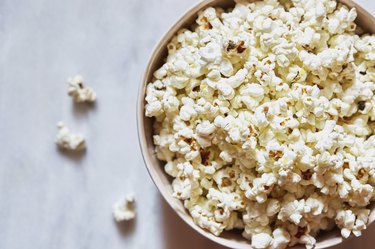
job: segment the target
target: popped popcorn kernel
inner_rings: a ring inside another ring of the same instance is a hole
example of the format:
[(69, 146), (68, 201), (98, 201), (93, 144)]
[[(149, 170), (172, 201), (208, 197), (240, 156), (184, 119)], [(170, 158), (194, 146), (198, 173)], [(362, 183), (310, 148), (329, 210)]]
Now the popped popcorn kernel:
[(126, 197), (119, 200), (113, 205), (113, 213), (114, 219), (118, 222), (123, 221), (127, 221), (135, 218), (136, 213), (135, 204), (135, 199), (134, 194), (130, 193)]
[(56, 143), (58, 147), (64, 149), (72, 151), (81, 151), (85, 149), (86, 147), (85, 139), (82, 135), (76, 134), (71, 134), (70, 130), (68, 129), (62, 121), (59, 121), (57, 125), (58, 129), (58, 133), (56, 137)]
[(82, 76), (81, 75), (77, 75), (72, 78), (69, 78), (68, 81), (69, 82), (68, 95), (72, 97), (74, 101), (78, 103), (87, 102), (94, 102), (96, 99), (96, 94), (93, 89), (92, 89), (84, 84), (84, 80)]

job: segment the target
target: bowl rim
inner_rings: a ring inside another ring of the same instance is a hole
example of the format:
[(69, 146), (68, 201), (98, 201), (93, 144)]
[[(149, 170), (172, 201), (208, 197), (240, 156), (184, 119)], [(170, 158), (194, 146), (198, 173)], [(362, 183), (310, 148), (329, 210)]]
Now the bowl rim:
[[(200, 0), (182, 13), (163, 34), (154, 47), (147, 61), (147, 65), (144, 70), (141, 81), (138, 88), (136, 116), (138, 140), (143, 160), (147, 170), (152, 180), (164, 199), (173, 210), (190, 228), (212, 241), (223, 246), (232, 248), (245, 249), (251, 248), (250, 243), (243, 243), (230, 240), (220, 236), (216, 236), (195, 224), (191, 216), (184, 213), (180, 211), (175, 204), (182, 201), (175, 198), (169, 193), (165, 187), (161, 187), (159, 182), (155, 180), (158, 176), (158, 174), (152, 167), (151, 156), (148, 150), (145, 129), (144, 131), (146, 117), (144, 113), (145, 103), (145, 92), (148, 82), (148, 78), (154, 73), (151, 70), (155, 64), (161, 63), (156, 60), (162, 53), (169, 41), (175, 36), (177, 31), (184, 27), (188, 20), (194, 18), (199, 11), (210, 6), (215, 6), (216, 3), (224, 0)], [(328, 248), (343, 243), (349, 239), (344, 239), (339, 235), (317, 243), (315, 248)], [(350, 7), (354, 7), (361, 12), (362, 16), (370, 17), (369, 23), (375, 24), (375, 17), (362, 7), (353, 1), (351, 0), (337, 0), (337, 2), (342, 3)], [(375, 219), (375, 213), (373, 209), (369, 218), (368, 227)], [(305, 248), (301, 245), (297, 245), (289, 248)], [(371, 31), (370, 33), (375, 33), (374, 31), (375, 27), (370, 27)], [(229, 0), (228, 2), (234, 3), (234, 0)]]

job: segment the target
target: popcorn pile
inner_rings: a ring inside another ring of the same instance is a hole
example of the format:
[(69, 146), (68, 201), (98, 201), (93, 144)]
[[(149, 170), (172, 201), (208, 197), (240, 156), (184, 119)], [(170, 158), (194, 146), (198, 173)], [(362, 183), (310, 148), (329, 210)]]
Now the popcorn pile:
[(370, 212), (368, 206), (374, 198), (375, 174), (375, 107), (375, 35), (356, 35), (356, 10), (329, 0), (287, 0), (279, 2), (275, 0), (253, 2), (237, 0), (235, 7), (228, 12), (218, 8), (208, 8), (200, 13), (193, 30), (181, 29), (168, 45), (168, 56), (164, 65), (154, 73), (154, 80), (147, 85), (145, 115), (154, 118), (154, 141), (158, 158), (166, 162), (165, 171), (174, 178), (172, 185), (175, 197), (181, 199), (196, 223), (217, 236), (224, 230), (242, 229), (244, 237), (250, 240), (253, 248), (284, 248), (300, 243), (311, 249), (316, 244), (315, 237), (321, 230), (329, 230), (338, 225), (344, 238), (354, 235), (358, 237), (366, 226)]

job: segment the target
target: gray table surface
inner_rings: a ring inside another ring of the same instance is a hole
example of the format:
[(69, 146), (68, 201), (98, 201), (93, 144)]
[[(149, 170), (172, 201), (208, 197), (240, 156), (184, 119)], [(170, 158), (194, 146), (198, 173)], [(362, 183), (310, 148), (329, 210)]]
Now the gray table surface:
[[(50, 249), (157, 248), (222, 248), (200, 236), (181, 221), (162, 199), (144, 167), (137, 141), (135, 112), (138, 84), (150, 53), (156, 42), (181, 13), (198, 0), (90, 0), (0, 0), (0, 245), (0, 249), (22, 249), (27, 248)], [(55, 123), (62, 119), (73, 131), (83, 133), (87, 138), (88, 150), (81, 156), (61, 153), (54, 144), (56, 132)], [(66, 78), (77, 73), (83, 74), (88, 84), (97, 91), (98, 100), (95, 106), (90, 107), (73, 105), (71, 100), (66, 94), (67, 87)], [(112, 220), (111, 207), (114, 201), (130, 191), (136, 192), (138, 214), (135, 222), (119, 225)], [(349, 241), (339, 248), (373, 248), (375, 229), (373, 225), (361, 239)], [(375, 3), (371, 0), (359, 0), (365, 7), (375, 14)]]

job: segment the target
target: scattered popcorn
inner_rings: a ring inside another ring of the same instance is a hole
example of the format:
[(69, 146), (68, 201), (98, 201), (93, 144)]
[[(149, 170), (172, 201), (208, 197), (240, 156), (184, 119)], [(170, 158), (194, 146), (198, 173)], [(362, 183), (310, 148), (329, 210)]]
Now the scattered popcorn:
[(133, 194), (128, 194), (126, 197), (120, 200), (114, 204), (113, 209), (113, 215), (116, 221), (118, 222), (123, 221), (127, 221), (135, 218), (136, 213), (135, 206), (135, 199)]
[(71, 134), (69, 130), (65, 125), (64, 123), (60, 121), (57, 125), (58, 129), (58, 133), (56, 139), (56, 143), (60, 148), (73, 151), (79, 151), (84, 150), (86, 146), (85, 142), (85, 138), (81, 135)]
[(77, 75), (72, 78), (68, 79), (69, 84), (68, 95), (72, 97), (74, 101), (78, 103), (85, 102), (94, 102), (96, 99), (96, 93), (90, 88), (86, 86), (85, 87), (84, 81), (82, 76), (78, 75)]
[(356, 35), (356, 10), (331, 0), (299, 0), (283, 1), (271, 0), (257, 1), (237, 0), (234, 8), (229, 11), (211, 7), (200, 12), (192, 30), (183, 29), (168, 43), (168, 55), (163, 65), (155, 71), (153, 81), (147, 85), (145, 115), (154, 118), (154, 140), (157, 158), (165, 162), (165, 170), (172, 178), (173, 196), (183, 201), (196, 224), (216, 235), (225, 230), (241, 229), (243, 237), (250, 240), (253, 248), (274, 248), (281, 249), (298, 244), (303, 244), (308, 248), (314, 248), (316, 243), (315, 237), (320, 231), (332, 229), (336, 225), (345, 239), (353, 234), (358, 237), (366, 227), (370, 211), (368, 207), (374, 198), (375, 176), (375, 107), (375, 35)]

